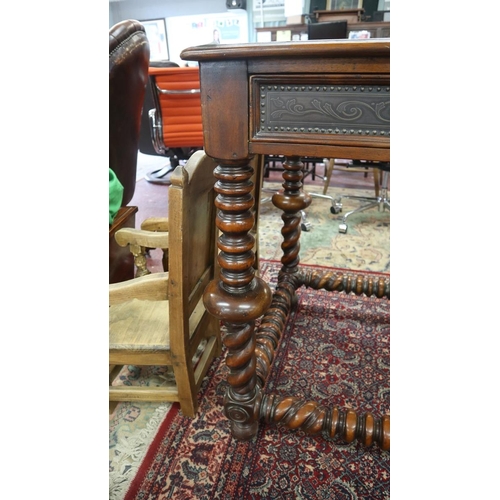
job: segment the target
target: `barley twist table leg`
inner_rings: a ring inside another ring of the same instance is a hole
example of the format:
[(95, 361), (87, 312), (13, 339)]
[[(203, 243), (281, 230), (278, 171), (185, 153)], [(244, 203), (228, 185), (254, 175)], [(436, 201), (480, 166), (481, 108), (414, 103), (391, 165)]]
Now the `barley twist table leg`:
[(264, 386), (275, 356), (275, 351), (285, 327), (286, 322), (296, 296), (297, 282), (296, 275), (283, 273), (279, 274), (277, 287), (273, 294), (271, 305), (263, 317), (258, 328), (256, 338), (257, 374), (262, 386)]
[(257, 383), (255, 345), (255, 319), (263, 315), (271, 303), (271, 290), (263, 280), (255, 276), (254, 262), (255, 258), (253, 250), (255, 243), (254, 237), (250, 233), (254, 225), (252, 183), (253, 168), (245, 161), (224, 162), (213, 171), (216, 178), (215, 190), (217, 194), (215, 205), (218, 209), (217, 226), (222, 233), (218, 240), (220, 272), (220, 280), (215, 279), (208, 285), (204, 295), (204, 303), (210, 313), (223, 321), (223, 341), (228, 350), (226, 363), (230, 370), (228, 380), (229, 384), (224, 401), (224, 413), (229, 418), (233, 437), (244, 441), (251, 438), (257, 433), (259, 405), (262, 396), (261, 386)]
[(284, 160), (283, 165), (284, 169), (283, 176), (284, 181), (282, 185), (284, 189), (273, 195), (272, 201), (275, 206), (283, 211), (282, 218), (284, 225), (282, 229), (282, 233), (284, 240), (282, 244), (283, 255), (281, 260), (283, 265), (282, 272), (296, 273), (299, 262), (299, 255), (300, 245), (299, 241), (301, 232), (301, 218), (300, 211), (308, 207), (311, 202), (311, 196), (302, 191), (302, 187), (303, 171), (304, 165), (299, 156), (290, 156)]

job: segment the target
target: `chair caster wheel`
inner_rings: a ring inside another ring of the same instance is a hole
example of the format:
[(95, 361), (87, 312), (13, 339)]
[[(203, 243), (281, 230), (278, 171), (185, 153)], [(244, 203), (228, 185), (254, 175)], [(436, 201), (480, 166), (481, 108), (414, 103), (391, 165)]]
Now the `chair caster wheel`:
[(340, 223), (339, 226), (339, 232), (344, 234), (347, 233), (347, 224), (343, 223)]
[(338, 213), (342, 212), (342, 205), (337, 204), (330, 206), (330, 210), (332, 214), (340, 214)]
[(311, 229), (311, 224), (308, 222), (304, 223), (301, 223), (301, 230), (307, 232)]

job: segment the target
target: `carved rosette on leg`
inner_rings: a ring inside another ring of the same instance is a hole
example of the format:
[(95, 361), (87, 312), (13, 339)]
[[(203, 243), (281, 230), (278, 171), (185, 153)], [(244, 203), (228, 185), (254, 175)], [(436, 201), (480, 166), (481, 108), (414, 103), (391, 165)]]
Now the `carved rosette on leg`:
[(210, 313), (223, 321), (224, 325), (223, 341), (228, 350), (226, 363), (230, 370), (228, 378), (229, 385), (224, 400), (224, 412), (231, 422), (231, 430), (234, 437), (241, 440), (251, 439), (257, 433), (259, 407), (262, 396), (261, 385), (257, 383), (255, 345), (255, 319), (263, 315), (270, 305), (272, 295), (269, 286), (261, 279), (255, 276), (254, 264), (255, 256), (253, 250), (255, 242), (254, 238), (250, 233), (254, 225), (252, 185), (251, 179), (254, 170), (247, 162), (235, 161), (221, 164), (213, 171), (216, 178), (215, 189), (217, 196), (215, 204), (218, 209), (217, 226), (222, 233), (218, 240), (219, 255), (218, 260), (221, 267), (220, 280), (214, 280), (208, 286), (204, 295), (204, 303)]

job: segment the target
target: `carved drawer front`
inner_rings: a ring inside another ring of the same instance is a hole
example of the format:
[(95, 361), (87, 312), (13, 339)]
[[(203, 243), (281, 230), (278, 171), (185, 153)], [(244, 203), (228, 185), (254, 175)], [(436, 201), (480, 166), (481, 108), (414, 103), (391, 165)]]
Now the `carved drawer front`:
[(342, 83), (339, 78), (330, 78), (321, 83), (311, 84), (304, 81), (304, 77), (292, 76), (280, 82), (266, 78), (254, 77), (251, 81), (255, 105), (252, 133), (254, 139), (264, 138), (268, 135), (278, 139), (281, 135), (288, 137), (294, 134), (317, 136), (335, 136), (339, 137), (380, 138), (387, 139), (390, 135), (390, 89), (387, 81), (365, 81), (361, 83)]

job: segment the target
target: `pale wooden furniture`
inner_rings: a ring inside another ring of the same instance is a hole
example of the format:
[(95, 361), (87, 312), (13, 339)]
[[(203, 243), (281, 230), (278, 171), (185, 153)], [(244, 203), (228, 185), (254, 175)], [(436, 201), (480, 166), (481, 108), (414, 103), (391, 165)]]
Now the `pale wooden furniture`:
[(332, 10), (318, 10), (313, 12), (317, 22), (336, 21), (341, 21), (345, 20), (349, 23), (356, 23), (360, 22), (364, 9), (360, 8), (354, 9)]
[(152, 249), (162, 249), (162, 261), (163, 271), (168, 271), (168, 260), (169, 238), (168, 232), (169, 228), (169, 222), (168, 217), (151, 217), (141, 222), (141, 230), (137, 230), (119, 231), (115, 236), (115, 244), (122, 248), (125, 248), (130, 256), (133, 260), (133, 268), (135, 265), (135, 277), (138, 277), (150, 274), (147, 264), (147, 252)]
[(379, 194), (380, 184), (380, 177), (379, 170), (368, 167), (354, 165), (351, 161), (339, 160), (333, 158), (329, 158), (326, 163), (323, 191), (323, 195), (326, 195), (331, 182), (331, 178), (334, 169), (344, 171), (355, 173), (362, 173), (366, 176), (370, 173), (373, 177), (374, 181), (374, 189), (376, 198)]
[(137, 206), (122, 206), (119, 210), (112, 223), (109, 227), (109, 283), (114, 283), (124, 281), (134, 277), (134, 261), (133, 257), (128, 250), (118, 245), (115, 239), (115, 235), (119, 229), (126, 228), (135, 228), (135, 219), (138, 208)]
[[(301, 157), (360, 159), (390, 161), (389, 119), (390, 101), (390, 39), (385, 39), (282, 42), (191, 47), (181, 52), (181, 58), (199, 62), (205, 152), (219, 164), (215, 170), (218, 216), (220, 277), (209, 284), (203, 300), (210, 313), (225, 323), (223, 341), (227, 348), (228, 376), (223, 410), (230, 422), (232, 434), (237, 439), (250, 439), (257, 434), (259, 420), (314, 434), (321, 433), (329, 438), (338, 436), (348, 442), (358, 439), (365, 447), (377, 442), (383, 450), (390, 447), (390, 416), (359, 415), (352, 409), (326, 408), (297, 396), (284, 397), (265, 391), (266, 381), (289, 313), (295, 302), (295, 292), (301, 285), (330, 291), (389, 298), (390, 289), (388, 277), (367, 278), (362, 275), (327, 270), (323, 273), (302, 270), (300, 266), (300, 212), (309, 206), (312, 198), (302, 190), (303, 164)], [(274, 291), (255, 273), (252, 230), (254, 223), (252, 189), (253, 157), (267, 154), (284, 155), (283, 190), (273, 195), (273, 203), (283, 211), (282, 267)]]
[[(168, 217), (151, 217), (141, 222), (141, 229), (143, 230), (157, 232), (168, 232), (169, 224)], [(139, 263), (136, 257), (136, 266), (137, 272), (136, 276), (144, 275), (149, 273), (145, 264), (143, 260), (143, 254), (141, 251), (140, 257), (141, 261)], [(161, 245), (157, 245), (157, 248), (162, 248), (162, 263), (164, 271), (168, 271), (168, 246)], [(168, 245), (168, 236), (165, 241)]]
[[(110, 384), (120, 370), (120, 365), (167, 365), (172, 367), (177, 384), (163, 387), (109, 385), (109, 401), (179, 401), (182, 412), (187, 416), (195, 416), (198, 407), (197, 396), (201, 383), (213, 359), (221, 353), (220, 322), (206, 312), (202, 298), (205, 287), (216, 275), (216, 235), (213, 175), (214, 161), (198, 150), (188, 161), (184, 167), (179, 165), (172, 175), (172, 182), (168, 194), (168, 209), (169, 219), (168, 232), (127, 229), (117, 232), (117, 242), (145, 248), (169, 248), (168, 272), (153, 273), (109, 286), (109, 320), (110, 324), (109, 343)], [(192, 360), (201, 342), (207, 343), (198, 363), (194, 367)]]

